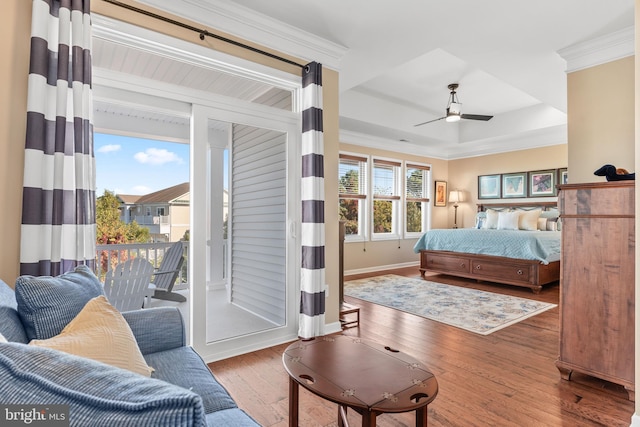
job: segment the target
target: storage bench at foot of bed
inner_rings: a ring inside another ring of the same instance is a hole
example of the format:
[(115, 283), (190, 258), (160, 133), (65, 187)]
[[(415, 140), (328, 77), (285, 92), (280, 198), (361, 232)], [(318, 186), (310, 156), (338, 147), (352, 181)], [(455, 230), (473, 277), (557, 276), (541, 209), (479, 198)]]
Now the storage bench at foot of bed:
[(539, 293), (543, 285), (554, 282), (559, 280), (560, 266), (560, 261), (551, 262), (547, 265), (534, 260), (515, 259), (511, 258), (444, 251), (420, 250), (420, 270), (423, 277), (426, 271), (447, 274), (455, 276), (499, 283), (531, 288), (534, 293)]

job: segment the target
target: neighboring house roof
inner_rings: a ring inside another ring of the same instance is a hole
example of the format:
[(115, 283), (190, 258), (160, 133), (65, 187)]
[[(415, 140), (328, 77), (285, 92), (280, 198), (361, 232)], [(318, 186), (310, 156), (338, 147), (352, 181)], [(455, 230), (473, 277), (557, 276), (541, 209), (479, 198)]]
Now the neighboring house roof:
[(136, 204), (140, 198), (141, 197), (143, 196), (138, 195), (133, 195), (117, 194), (116, 197), (124, 204)]
[(190, 191), (189, 182), (185, 182), (174, 186), (141, 196), (139, 198), (136, 202), (136, 204), (146, 204), (169, 203), (189, 203), (189, 193)]

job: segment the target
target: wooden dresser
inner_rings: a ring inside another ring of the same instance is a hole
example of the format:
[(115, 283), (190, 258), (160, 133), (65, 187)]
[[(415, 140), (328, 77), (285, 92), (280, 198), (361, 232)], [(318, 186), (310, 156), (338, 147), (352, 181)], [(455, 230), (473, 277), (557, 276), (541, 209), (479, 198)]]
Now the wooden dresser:
[(629, 398), (634, 401), (634, 367), (635, 351), (634, 346), (635, 242), (635, 181), (618, 181), (581, 184), (569, 184), (560, 186), (558, 202), (562, 224), (562, 243), (560, 289), (560, 352), (556, 364), (563, 379), (570, 380), (573, 370), (622, 385), (629, 393)]

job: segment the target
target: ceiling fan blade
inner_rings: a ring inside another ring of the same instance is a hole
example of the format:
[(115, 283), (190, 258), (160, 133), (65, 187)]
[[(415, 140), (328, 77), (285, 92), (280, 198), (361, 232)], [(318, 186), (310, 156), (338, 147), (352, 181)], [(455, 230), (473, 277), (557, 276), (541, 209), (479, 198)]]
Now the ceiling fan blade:
[(414, 125), (414, 127), (422, 126), (423, 125), (437, 121), (445, 119), (445, 117), (442, 117), (435, 119), (421, 123)]
[(461, 117), (463, 119), (478, 120), (487, 121), (489, 120), (494, 116), (484, 115), (466, 114), (462, 114)]

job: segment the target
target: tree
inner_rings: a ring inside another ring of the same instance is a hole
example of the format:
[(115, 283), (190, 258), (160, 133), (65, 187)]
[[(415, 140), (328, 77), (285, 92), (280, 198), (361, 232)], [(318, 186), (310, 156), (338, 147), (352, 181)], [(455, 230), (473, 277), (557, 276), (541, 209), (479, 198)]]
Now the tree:
[[(422, 202), (413, 200), (415, 201), (407, 201), (406, 206), (406, 226), (408, 232), (422, 232)], [(423, 171), (415, 168), (407, 178), (407, 198), (419, 199), (424, 198), (423, 185)]]
[[(339, 215), (340, 219), (345, 221), (345, 233), (348, 235), (358, 234), (358, 217), (359, 199), (349, 199), (341, 198), (339, 202)], [(339, 194), (358, 194), (360, 186), (359, 185), (359, 173), (355, 170), (350, 170), (340, 177), (339, 184)]]
[[(128, 224), (121, 220), (120, 215), (120, 202), (113, 192), (105, 190), (104, 195), (97, 198), (96, 203), (96, 241), (97, 245), (114, 244), (139, 243), (147, 243), (150, 239), (149, 229), (141, 226), (135, 221)], [(103, 251), (100, 255), (100, 262), (102, 267), (102, 271), (106, 271), (110, 266), (112, 267), (120, 261), (124, 261), (128, 258), (127, 251), (113, 252), (110, 261), (108, 258), (109, 251)]]

